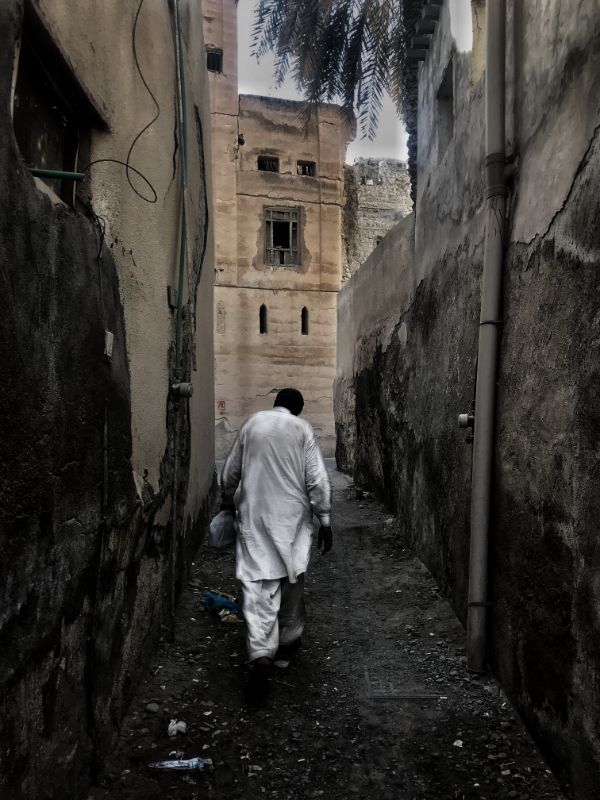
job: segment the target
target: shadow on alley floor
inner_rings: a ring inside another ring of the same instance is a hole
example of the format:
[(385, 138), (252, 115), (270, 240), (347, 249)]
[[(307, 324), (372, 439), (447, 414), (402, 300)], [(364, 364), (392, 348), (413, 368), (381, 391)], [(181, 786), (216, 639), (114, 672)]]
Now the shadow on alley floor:
[[(241, 699), (245, 675), (244, 625), (226, 624), (200, 609), (199, 592), (207, 586), (236, 593), (233, 556), (201, 549), (179, 609), (175, 643), (163, 642), (124, 723), (119, 748), (107, 761), (99, 786), (89, 792), (90, 800), (132, 800), (266, 798), (302, 800), (306, 798), (394, 800), (472, 798), (480, 800), (562, 798), (556, 783), (497, 684), (490, 678), (471, 677), (465, 669), (464, 631), (423, 565), (403, 545), (394, 521), (372, 500), (357, 501), (348, 477), (333, 471), (335, 548), (325, 557), (315, 552), (307, 578), (308, 623), (301, 651), (287, 669), (278, 669), (270, 698), (262, 709), (247, 708)], [(213, 770), (187, 773), (151, 770), (147, 764), (169, 757), (171, 751), (213, 759)], [(166, 730), (171, 719), (185, 720), (187, 731), (169, 739)]]

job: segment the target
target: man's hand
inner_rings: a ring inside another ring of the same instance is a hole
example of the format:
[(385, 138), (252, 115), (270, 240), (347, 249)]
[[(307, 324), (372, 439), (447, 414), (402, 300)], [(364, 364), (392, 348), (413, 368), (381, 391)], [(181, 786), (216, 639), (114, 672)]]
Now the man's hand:
[(322, 544), (323, 546), (321, 553), (323, 554), (327, 553), (332, 547), (332, 540), (333, 536), (331, 527), (321, 525), (318, 534), (318, 548), (320, 549)]

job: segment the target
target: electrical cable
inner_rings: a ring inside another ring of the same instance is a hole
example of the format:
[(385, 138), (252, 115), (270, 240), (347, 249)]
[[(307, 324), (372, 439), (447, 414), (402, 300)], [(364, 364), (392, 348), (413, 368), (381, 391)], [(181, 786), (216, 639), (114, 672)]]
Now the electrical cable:
[(136, 35), (138, 22), (142, 7), (146, 0), (140, 0), (134, 21), (132, 32), (132, 47), (134, 60), (138, 73), (143, 84), (152, 100), (155, 107), (155, 114), (151, 121), (144, 126), (136, 136), (132, 142), (129, 149), (126, 160), (128, 164), (133, 150), (136, 144), (141, 137), (158, 119), (161, 113), (160, 106), (154, 94), (150, 88), (145, 78), (140, 65), (137, 53), (136, 40)]
[[(125, 167), (127, 179), (130, 186), (134, 193), (146, 202), (152, 204), (156, 203), (158, 198), (156, 190), (148, 178), (137, 169), (133, 167), (126, 161), (110, 158), (95, 159), (80, 170), (85, 173), (91, 167), (100, 163), (114, 163)], [(147, 197), (135, 188), (128, 173), (132, 172), (139, 176), (148, 187), (151, 193), (151, 197)]]
[(106, 234), (106, 222), (105, 218), (97, 214), (90, 205), (78, 197), (78, 201), (86, 208), (99, 232), (99, 243), (96, 256), (98, 271), (99, 293), (102, 312), (102, 318), (105, 329), (106, 327), (106, 313), (103, 292), (102, 270), (101, 265), (102, 255)]
[[(132, 191), (139, 197), (146, 202), (153, 204), (157, 202), (158, 198), (156, 190), (148, 178), (130, 164), (132, 153), (139, 140), (143, 135), (158, 119), (161, 112), (160, 105), (144, 76), (140, 64), (137, 52), (136, 39), (138, 21), (145, 0), (140, 0), (134, 19), (132, 31), (132, 46), (134, 62), (140, 78), (154, 105), (155, 111), (153, 118), (137, 133), (130, 145), (125, 161), (110, 158), (96, 159), (85, 166), (80, 172), (85, 172), (91, 167), (100, 163), (115, 163), (125, 167), (127, 180)], [(151, 192), (150, 198), (134, 187), (130, 173), (134, 173), (144, 182)]]

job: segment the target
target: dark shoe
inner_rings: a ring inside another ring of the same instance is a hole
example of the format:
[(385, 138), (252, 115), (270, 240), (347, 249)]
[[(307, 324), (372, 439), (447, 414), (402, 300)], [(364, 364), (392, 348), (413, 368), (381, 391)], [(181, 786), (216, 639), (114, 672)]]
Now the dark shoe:
[(273, 661), (269, 658), (265, 657), (261, 657), (249, 663), (250, 674), (248, 683), (246, 689), (246, 697), (248, 701), (254, 703), (262, 701), (268, 693), (269, 687), (269, 681), (273, 668)]
[(275, 657), (275, 660), (288, 660), (296, 654), (302, 645), (302, 641), (300, 637), (292, 642), (285, 644), (280, 644)]

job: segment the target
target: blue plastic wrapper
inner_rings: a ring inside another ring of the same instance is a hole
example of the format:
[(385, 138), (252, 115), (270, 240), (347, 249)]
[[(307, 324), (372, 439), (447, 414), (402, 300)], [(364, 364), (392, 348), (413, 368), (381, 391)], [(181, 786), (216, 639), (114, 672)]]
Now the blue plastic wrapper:
[(241, 611), (237, 602), (232, 597), (213, 590), (206, 590), (201, 593), (201, 601), (205, 609), (211, 611), (218, 613), (224, 609), (241, 617)]
[(149, 764), (149, 768), (160, 769), (191, 770), (201, 770), (212, 765), (212, 761), (196, 757), (197, 758), (174, 760), (168, 760), (156, 762)]

